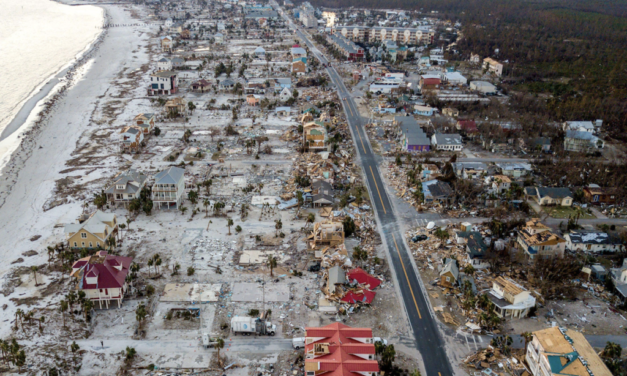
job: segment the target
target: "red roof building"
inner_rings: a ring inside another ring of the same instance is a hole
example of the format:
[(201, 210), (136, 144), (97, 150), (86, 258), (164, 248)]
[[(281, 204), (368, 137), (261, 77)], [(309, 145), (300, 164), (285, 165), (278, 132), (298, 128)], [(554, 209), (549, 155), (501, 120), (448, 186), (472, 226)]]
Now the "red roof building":
[(99, 251), (94, 255), (77, 260), (72, 267), (72, 276), (78, 279), (77, 290), (81, 290), (85, 292), (88, 299), (99, 302), (99, 306), (109, 308), (110, 301), (114, 300), (118, 302), (118, 307), (120, 307), (127, 288), (126, 279), (133, 258), (110, 255), (105, 251)]
[(473, 120), (458, 120), (457, 125), (457, 129), (463, 131), (467, 133), (477, 133), (478, 129), (475, 121)]
[(341, 300), (343, 302), (354, 304), (358, 303), (371, 304), (375, 297), (376, 293), (372, 291), (364, 289), (361, 293), (359, 293), (352, 291), (347, 292)]
[(349, 271), (347, 275), (349, 284), (355, 281), (362, 285), (369, 285), (365, 287), (367, 287), (371, 290), (379, 286), (382, 281), (370, 275), (360, 268), (356, 268)]
[(317, 376), (323, 374), (327, 376), (377, 376), (379, 371), (378, 363), (375, 359), (375, 351), (372, 330), (368, 328), (352, 328), (341, 323), (335, 323), (319, 328), (306, 328), (305, 355), (306, 353), (305, 368), (306, 376)]

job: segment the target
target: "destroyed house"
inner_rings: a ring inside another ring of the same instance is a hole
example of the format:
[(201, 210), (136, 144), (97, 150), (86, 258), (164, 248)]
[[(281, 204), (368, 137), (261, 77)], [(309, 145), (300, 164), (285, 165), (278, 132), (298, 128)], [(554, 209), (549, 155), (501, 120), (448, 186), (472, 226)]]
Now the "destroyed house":
[[(488, 248), (483, 239), (481, 233), (477, 232), (467, 232), (466, 250), (468, 262), (476, 269), (484, 269), (489, 267), (490, 265), (487, 261), (486, 255)], [(458, 233), (458, 237), (463, 235), (460, 233)]]
[(602, 204), (611, 205), (616, 203), (616, 195), (610, 192), (606, 189), (599, 186), (595, 184), (591, 184), (583, 189), (584, 196), (587, 201), (593, 204)]
[(303, 145), (306, 150), (315, 152), (322, 151), (326, 151), (327, 149), (326, 140), (327, 142), (327, 133), (323, 123), (319, 121), (315, 121), (304, 124), (303, 129)]
[(551, 232), (547, 227), (540, 223), (536, 218), (532, 220), (528, 221), (523, 229), (518, 231), (517, 240), (519, 246), (531, 259), (537, 256), (544, 257), (563, 257), (565, 248), (566, 240)]
[(553, 327), (533, 332), (533, 339), (527, 346), (525, 359), (533, 376), (557, 376), (561, 375), (576, 376), (611, 376), (612, 374), (594, 349), (585, 338), (583, 334), (574, 330), (557, 327)]
[(574, 230), (564, 236), (566, 240), (566, 248), (573, 251), (581, 251), (587, 253), (618, 252), (622, 250), (622, 242), (620, 238), (601, 231)]
[(201, 79), (201, 80), (196, 81), (190, 85), (190, 88), (192, 92), (203, 93), (208, 92), (211, 88), (211, 83), (205, 79)]
[(102, 310), (103, 305), (108, 308), (111, 301), (117, 301), (119, 308), (127, 289), (126, 278), (133, 258), (110, 255), (105, 251), (98, 251), (95, 255), (89, 256), (78, 260), (73, 264), (71, 276), (78, 280), (76, 290), (85, 292), (87, 298), (98, 304)]
[(382, 282), (378, 278), (374, 277), (367, 273), (362, 269), (358, 267), (349, 271), (347, 274), (347, 280), (349, 284), (354, 285), (362, 285), (368, 289), (372, 290), (379, 286)]
[(333, 222), (329, 221), (327, 222), (318, 222), (314, 224), (314, 228), (312, 234), (309, 236), (311, 248), (316, 248), (320, 246), (335, 246), (344, 244), (344, 230), (342, 222)]
[(336, 294), (336, 288), (338, 285), (342, 285), (347, 282), (346, 275), (345, 271), (338, 265), (337, 265), (329, 269), (328, 274), (327, 285), (327, 289), (330, 294)]
[(456, 175), (459, 178), (469, 179), (473, 179), (480, 178), (482, 175), (487, 174), (488, 167), (485, 163), (481, 162), (456, 162), (452, 164), (452, 165)]
[(134, 125), (135, 125), (143, 129), (144, 134), (150, 133), (154, 128), (155, 124), (155, 114), (153, 113), (141, 113), (136, 116), (133, 121)]
[(439, 285), (449, 288), (455, 287), (457, 281), (459, 278), (459, 270), (457, 260), (450, 258), (446, 258), (444, 261), (444, 265), (441, 270), (439, 274), (440, 278)]
[(378, 363), (375, 359), (375, 350), (372, 330), (368, 328), (352, 328), (341, 323), (334, 323), (320, 328), (306, 327), (305, 332), (305, 376), (312, 376), (322, 375), (331, 376), (378, 376), (379, 370)]
[(121, 204), (128, 205), (131, 200), (139, 198), (142, 189), (145, 185), (147, 178), (145, 175), (133, 169), (129, 169), (118, 176), (115, 180), (104, 192), (107, 196), (107, 201), (115, 204), (116, 205)]
[(499, 276), (493, 282), (493, 286), (487, 297), (495, 304), (495, 313), (502, 318), (523, 318), (527, 316), (536, 303), (536, 299), (525, 289), (510, 279)]
[(312, 180), (323, 180), (329, 183), (333, 183), (335, 177), (336, 167), (331, 161), (327, 160), (322, 160), (315, 163), (307, 168), (307, 176)]
[(454, 197), (453, 192), (451, 188), (447, 183), (437, 180), (430, 180), (422, 183), (422, 187), (424, 198), (424, 202), (427, 204), (437, 203), (444, 204), (450, 204)]

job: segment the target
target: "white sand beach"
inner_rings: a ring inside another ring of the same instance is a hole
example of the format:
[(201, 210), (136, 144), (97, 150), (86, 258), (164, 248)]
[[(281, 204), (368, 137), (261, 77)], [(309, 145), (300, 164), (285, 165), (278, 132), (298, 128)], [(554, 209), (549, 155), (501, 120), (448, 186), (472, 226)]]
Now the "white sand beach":
[[(40, 125), (13, 133), (13, 137), (21, 139), (21, 144), (3, 170), (0, 182), (0, 257), (3, 261), (0, 265), (0, 282), (5, 292), (10, 279), (8, 275), (15, 265), (10, 264), (31, 249), (39, 253), (35, 257), (24, 257), (24, 262), (19, 263), (20, 268), (47, 263), (46, 246), (60, 239), (53, 236), (55, 224), (73, 222), (81, 211), (81, 202), (72, 202), (44, 211), (44, 204), (52, 196), (55, 186), (55, 181), (66, 175), (59, 173), (64, 169), (83, 132), (91, 126), (91, 117), (99, 101), (110, 89), (112, 82), (122, 69), (136, 70), (148, 62), (148, 55), (137, 53), (138, 46), (147, 45), (150, 26), (112, 28), (106, 31), (99, 46), (88, 56), (88, 60), (74, 74), (78, 81), (55, 103), (46, 119)], [(136, 22), (129, 11), (120, 6), (106, 5), (104, 7), (110, 18), (110, 22), (119, 24)], [(7, 296), (0, 295), (0, 306), (7, 304), (3, 316), (13, 317), (16, 307), (9, 299), (18, 295), (19, 289)], [(0, 338), (10, 334), (10, 325), (0, 325)], [(46, 305), (47, 301), (41, 301), (40, 305)], [(37, 240), (30, 241), (38, 236)]]

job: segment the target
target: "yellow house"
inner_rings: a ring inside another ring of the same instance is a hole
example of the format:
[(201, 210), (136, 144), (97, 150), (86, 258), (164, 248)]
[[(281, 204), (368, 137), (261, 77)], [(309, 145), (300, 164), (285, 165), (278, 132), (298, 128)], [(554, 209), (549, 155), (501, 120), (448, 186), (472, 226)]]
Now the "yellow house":
[(93, 249), (106, 247), (106, 240), (116, 233), (118, 229), (117, 217), (112, 213), (105, 213), (99, 210), (85, 220), (76, 224), (65, 224), (65, 233), (67, 238), (68, 244), (70, 248), (89, 248)]

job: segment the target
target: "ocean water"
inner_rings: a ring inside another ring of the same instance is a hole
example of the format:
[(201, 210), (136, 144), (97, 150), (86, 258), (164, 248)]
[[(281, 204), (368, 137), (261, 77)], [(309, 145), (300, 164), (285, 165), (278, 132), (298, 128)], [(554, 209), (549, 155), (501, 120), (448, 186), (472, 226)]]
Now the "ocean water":
[(0, 134), (6, 128), (28, 98), (32, 96), (41, 85), (70, 63), (93, 42), (100, 32), (104, 14), (102, 9), (94, 6), (73, 6), (65, 5), (49, 0), (0, 0), (0, 74), (0, 125)]

